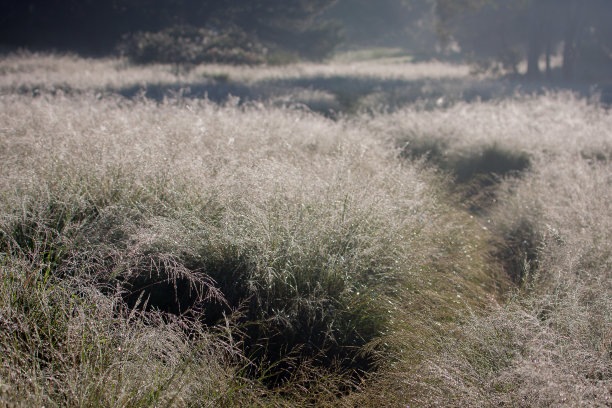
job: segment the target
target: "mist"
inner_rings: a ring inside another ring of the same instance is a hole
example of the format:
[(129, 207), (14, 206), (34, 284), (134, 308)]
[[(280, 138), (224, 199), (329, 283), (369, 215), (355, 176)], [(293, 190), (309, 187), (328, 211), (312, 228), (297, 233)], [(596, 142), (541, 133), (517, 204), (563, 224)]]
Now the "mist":
[[(298, 59), (324, 60), (339, 51), (378, 47), (393, 47), (417, 60), (429, 59), (465, 61), (481, 70), (508, 75), (524, 75), (531, 79), (599, 81), (609, 80), (612, 75), (612, 25), (608, 23), (612, 12), (612, 2), (604, 0), (383, 0), (375, 2), (364, 0), (329, 0), (284, 2), (276, 0), (249, 2), (176, 0), (70, 1), (4, 1), (0, 8), (0, 45), (4, 51), (17, 49), (72, 51), (87, 55), (107, 55), (125, 51), (144, 33), (151, 35), (163, 33), (165, 41), (180, 54), (179, 43), (187, 36), (193, 44), (224, 32), (229, 38), (229, 46), (253, 54), (253, 58), (234, 62), (266, 62), (266, 54), (273, 54), (280, 62)], [(196, 47), (191, 53), (205, 53)], [(163, 55), (152, 59), (172, 59)]]

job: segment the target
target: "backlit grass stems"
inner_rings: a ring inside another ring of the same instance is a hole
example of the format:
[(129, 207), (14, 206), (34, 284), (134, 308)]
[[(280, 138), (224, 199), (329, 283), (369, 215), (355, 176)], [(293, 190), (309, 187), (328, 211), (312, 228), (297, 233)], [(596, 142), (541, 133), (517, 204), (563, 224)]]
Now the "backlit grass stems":
[[(115, 61), (83, 61), (76, 58), (21, 56), (3, 61), (0, 118), (0, 406), (136, 407), (351, 406), (608, 406), (611, 402), (611, 204), (612, 121), (610, 113), (566, 93), (545, 95), (431, 108), (403, 108), (393, 112), (336, 117), (335, 122), (302, 108), (282, 108), (230, 99), (225, 105), (179, 97), (156, 101), (115, 96), (109, 84), (69, 74), (74, 67), (92, 63), (109, 81), (150, 82), (162, 71), (172, 81), (178, 80), (169, 67), (128, 68)], [(265, 68), (234, 71), (245, 77), (271, 74)], [(390, 69), (368, 62), (368, 76)], [(80, 92), (53, 92), (58, 84)], [(318, 66), (322, 70), (343, 70), (343, 66)], [(39, 71), (51, 73), (37, 85)], [(202, 75), (201, 66), (186, 75)]]
[[(410, 300), (434, 305), (428, 319), (453, 320), (456, 293), (466, 293), (478, 305), (485, 296), (480, 285), (487, 283), (483, 235), (471, 234), (480, 228), (447, 204), (436, 176), (418, 166), (398, 161), (394, 151), (362, 129), (309, 114), (279, 109), (219, 107), (205, 101), (156, 103), (81, 98), (5, 96), (1, 99), (3, 172), (1, 217), (3, 361), (2, 398), (12, 403), (82, 406), (145, 406), (325, 404), (356, 388), (356, 381), (379, 365), (379, 355), (391, 349), (381, 341), (409, 319), (397, 313)], [(457, 271), (450, 281), (444, 276), (451, 268), (460, 269), (465, 262), (452, 259), (455, 252), (474, 255), (479, 260), (471, 270)], [(433, 290), (436, 281), (449, 282)]]
[[(612, 250), (610, 236), (612, 229), (612, 155), (612, 117), (609, 112), (565, 94), (495, 103), (460, 105), (443, 112), (419, 113), (405, 111), (392, 116), (396, 133), (403, 135), (429, 135), (429, 145), (443, 147), (434, 152), (436, 160), (469, 155), (494, 142), (498, 147), (529, 155), (532, 167), (517, 178), (506, 178), (497, 189), (483, 215), (483, 224), (503, 240), (499, 245), (502, 264), (514, 278), (518, 285), (504, 306), (487, 315), (468, 318), (457, 333), (451, 336), (443, 334), (438, 352), (425, 358), (423, 365), (405, 378), (407, 390), (418, 390), (410, 403), (420, 406), (606, 406), (612, 403), (612, 337)], [(382, 124), (387, 118), (379, 117), (374, 124)], [(504, 262), (509, 255), (513, 262)]]

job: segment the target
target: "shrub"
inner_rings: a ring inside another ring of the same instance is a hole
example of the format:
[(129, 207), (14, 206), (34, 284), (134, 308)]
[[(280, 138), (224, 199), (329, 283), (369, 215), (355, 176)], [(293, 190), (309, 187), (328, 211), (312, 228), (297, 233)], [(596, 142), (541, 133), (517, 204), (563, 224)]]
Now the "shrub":
[(139, 64), (154, 63), (164, 63), (197, 64), (206, 62), (234, 64), (259, 64), (264, 62), (266, 51), (254, 35), (248, 34), (237, 27), (231, 26), (222, 29), (200, 28), (184, 25), (167, 28), (158, 32), (140, 32), (127, 36), (118, 47), (121, 54)]

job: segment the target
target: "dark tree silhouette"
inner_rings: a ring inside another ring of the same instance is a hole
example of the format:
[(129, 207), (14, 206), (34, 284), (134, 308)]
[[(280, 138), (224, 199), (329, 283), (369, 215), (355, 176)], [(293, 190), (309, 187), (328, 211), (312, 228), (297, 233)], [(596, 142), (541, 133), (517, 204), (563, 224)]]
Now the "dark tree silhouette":
[(562, 48), (563, 62), (562, 75), (565, 80), (574, 79), (579, 71), (579, 77), (597, 79), (612, 75), (612, 31), (610, 21), (612, 14), (612, 1), (606, 0), (436, 0), (436, 11), (438, 18), (438, 31), (441, 39), (447, 41), (454, 40), (458, 42), (464, 52), (484, 57), (495, 57), (502, 60), (510, 51), (527, 60), (528, 65), (527, 76), (534, 78), (542, 76), (539, 65), (540, 57), (545, 56), (547, 77), (552, 77), (551, 56), (558, 47)]
[(314, 17), (336, 0), (117, 0), (4, 0), (0, 5), (0, 44), (6, 47), (28, 47), (36, 49), (47, 48), (65, 49), (97, 54), (110, 52), (124, 35), (141, 31), (154, 32), (171, 26), (182, 25), (201, 27), (212, 25), (219, 27), (234, 25), (251, 34), (267, 41), (285, 40), (286, 35), (298, 38), (321, 32), (323, 26), (313, 26)]

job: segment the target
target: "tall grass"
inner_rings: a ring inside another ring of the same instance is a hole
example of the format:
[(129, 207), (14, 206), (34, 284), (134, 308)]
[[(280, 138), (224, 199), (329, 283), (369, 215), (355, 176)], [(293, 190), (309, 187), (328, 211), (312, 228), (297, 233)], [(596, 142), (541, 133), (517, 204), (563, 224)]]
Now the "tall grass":
[[(90, 61), (70, 57), (9, 57), (1, 61), (0, 132), (0, 356), (0, 404), (62, 406), (576, 406), (609, 404), (611, 385), (610, 169), (612, 146), (610, 113), (570, 94), (559, 93), (481, 102), (432, 103), (427, 111), (419, 104), (385, 112), (336, 116), (334, 121), (306, 110), (279, 106), (275, 98), (242, 105), (233, 97), (223, 104), (180, 96), (158, 100), (137, 97), (128, 99), (100, 88), (152, 82), (154, 76), (180, 82), (217, 68), (203, 66), (186, 73), (171, 67), (133, 68), (114, 60)], [(228, 74), (266, 77), (279, 69), (294, 79), (275, 82), (290, 98), (308, 68), (262, 67)], [(338, 64), (315, 69), (342, 73), (367, 82), (363, 72)], [(100, 74), (88, 79), (71, 73), (69, 67), (94, 65)], [(375, 78), (390, 65), (370, 61), (359, 66)], [(60, 82), (77, 92), (46, 92)], [(335, 83), (333, 76), (320, 79), (342, 91), (348, 82)], [(39, 80), (40, 93), (22, 91)], [(418, 68), (401, 76), (422, 75)], [(134, 76), (121, 79), (121, 69)]]
[(153, 64), (145, 66), (132, 65), (122, 59), (84, 59), (69, 55), (62, 56), (31, 54), (26, 52), (4, 56), (0, 62), (0, 72), (4, 75), (0, 80), (1, 88), (40, 85), (49, 88), (63, 84), (79, 90), (110, 87), (117, 88), (138, 84), (173, 83), (191, 83), (209, 78), (217, 78), (224, 77), (233, 81), (253, 83), (264, 81), (316, 77), (334, 77), (343, 76), (414, 80), (429, 78), (465, 78), (469, 73), (469, 67), (438, 62), (426, 62), (411, 64), (401, 60), (384, 62), (356, 61), (339, 62), (332, 64), (302, 62), (279, 66), (254, 67), (217, 64), (202, 64), (188, 70), (172, 64)]
[(499, 255), (513, 261), (500, 264), (515, 277), (520, 287), (510, 293), (507, 303), (489, 315), (469, 317), (456, 336), (446, 336), (438, 353), (429, 357), (415, 376), (408, 378), (408, 388), (420, 389), (412, 402), (424, 406), (605, 406), (609, 404), (612, 381), (610, 370), (611, 287), (610, 214), (610, 163), (608, 159), (612, 138), (610, 113), (567, 94), (561, 94), (492, 104), (460, 105), (446, 111), (428, 113), (405, 111), (393, 115), (392, 119), (381, 117), (372, 122), (377, 128), (385, 123), (395, 123), (392, 133), (400, 140), (424, 138), (430, 146), (443, 146), (440, 150), (431, 149), (433, 156), (444, 158), (460, 152), (479, 150), (480, 146), (494, 143), (512, 152), (529, 154), (531, 167), (519, 177), (501, 178), (495, 188), (494, 202), (481, 215), (483, 225), (501, 238)]
[[(486, 233), (464, 213), (447, 203), (440, 179), (425, 168), (398, 160), (394, 149), (361, 128), (301, 111), (260, 107), (217, 106), (211, 102), (181, 99), (162, 103), (85, 96), (3, 96), (1, 114), (4, 125), (1, 237), (3, 258), (32, 269), (17, 273), (12, 266), (6, 271), (2, 289), (12, 294), (13, 288), (37, 282), (31, 300), (43, 315), (63, 311), (57, 319), (36, 323), (30, 330), (53, 332), (52, 350), (31, 354), (27, 363), (16, 360), (9, 367), (31, 370), (48, 360), (59, 366), (45, 369), (53, 376), (75, 372), (51, 390), (48, 377), (25, 373), (20, 379), (5, 379), (9, 397), (62, 405), (187, 405), (210, 399), (212, 393), (232, 405), (242, 406), (250, 398), (254, 404), (322, 404), (356, 388), (356, 381), (379, 367), (393, 346), (382, 339), (420, 317), (422, 304), (431, 304), (424, 326), (455, 320), (463, 307), (455, 302), (462, 295), (476, 308), (488, 303), (495, 284), (486, 264)], [(73, 340), (71, 325), (78, 331), (93, 330), (82, 346), (107, 362), (105, 366), (88, 356), (61, 358)], [(3, 301), (7, 325), (29, 317), (31, 307), (21, 307), (22, 299), (9, 294)], [(101, 400), (99, 386), (111, 386), (106, 376), (125, 376), (131, 381), (115, 388), (108, 400)], [(59, 290), (57, 303), (37, 300), (39, 294)], [(123, 360), (119, 349), (138, 354), (136, 366)], [(11, 330), (5, 344), (15, 335), (26, 348), (34, 341)], [(31, 375), (34, 388), (22, 391), (16, 383)], [(218, 363), (205, 366), (202, 352)], [(149, 369), (133, 375), (139, 364), (149, 364)], [(190, 383), (201, 377), (211, 377), (197, 386)], [(72, 389), (85, 393), (74, 397)]]

